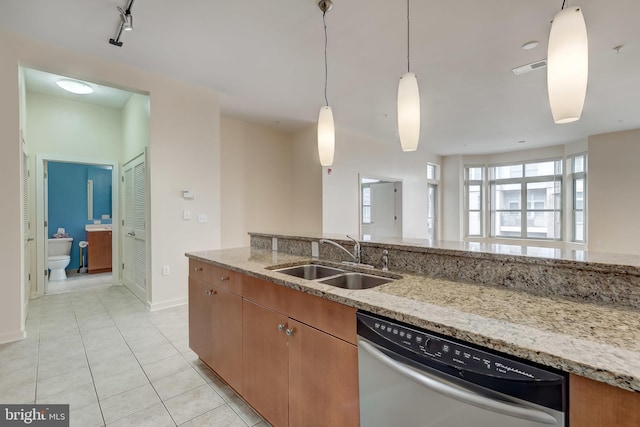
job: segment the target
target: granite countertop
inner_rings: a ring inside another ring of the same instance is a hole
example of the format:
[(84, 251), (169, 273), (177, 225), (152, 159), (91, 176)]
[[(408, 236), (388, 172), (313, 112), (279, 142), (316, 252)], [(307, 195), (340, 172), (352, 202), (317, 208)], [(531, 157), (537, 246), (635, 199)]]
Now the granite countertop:
[(640, 392), (640, 313), (637, 309), (579, 302), (560, 298), (535, 296), (519, 291), (498, 287), (458, 282), (424, 276), (401, 273), (402, 279), (369, 290), (347, 290), (274, 272), (265, 267), (296, 263), (309, 258), (256, 249), (241, 248), (187, 253), (189, 257), (221, 266), (360, 309), (375, 313), (509, 354), (629, 390)]

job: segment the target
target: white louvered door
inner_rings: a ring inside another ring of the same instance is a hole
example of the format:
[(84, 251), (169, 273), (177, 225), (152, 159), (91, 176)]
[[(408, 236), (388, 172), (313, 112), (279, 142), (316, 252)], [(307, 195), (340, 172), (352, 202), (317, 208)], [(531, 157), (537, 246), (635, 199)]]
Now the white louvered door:
[(24, 309), (23, 314), (26, 319), (28, 309), (28, 305), (31, 292), (31, 278), (30, 274), (31, 268), (31, 243), (33, 239), (31, 236), (30, 222), (29, 183), (29, 172), (28, 155), (23, 151), (23, 162), (22, 167), (23, 181), (22, 186), (23, 208), (23, 236), (24, 240), (23, 244), (24, 256), (23, 265), (24, 263), (23, 296), (23, 301)]
[(143, 154), (124, 165), (124, 196), (123, 205), (124, 209), (123, 232), (123, 283), (146, 304), (147, 298), (146, 251), (146, 180), (145, 155)]

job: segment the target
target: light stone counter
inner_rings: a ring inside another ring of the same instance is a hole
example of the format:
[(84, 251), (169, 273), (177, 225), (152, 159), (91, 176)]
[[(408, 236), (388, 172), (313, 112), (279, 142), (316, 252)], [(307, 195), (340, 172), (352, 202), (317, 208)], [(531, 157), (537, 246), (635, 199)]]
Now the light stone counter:
[(420, 327), (589, 378), (634, 391), (640, 391), (640, 310), (626, 306), (603, 305), (554, 297), (534, 295), (518, 290), (495, 286), (472, 284), (420, 275), (400, 273), (403, 278), (370, 290), (346, 290), (274, 272), (265, 267), (295, 263), (311, 258), (257, 249), (242, 248), (236, 249), (187, 253), (188, 257), (207, 262), (367, 311), (379, 314)]

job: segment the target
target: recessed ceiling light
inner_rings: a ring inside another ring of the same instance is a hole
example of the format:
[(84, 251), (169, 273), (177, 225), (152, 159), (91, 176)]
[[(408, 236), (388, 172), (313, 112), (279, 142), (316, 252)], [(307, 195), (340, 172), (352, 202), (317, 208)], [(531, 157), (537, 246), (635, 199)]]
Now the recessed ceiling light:
[(521, 46), (521, 48), (525, 50), (529, 50), (533, 49), (539, 45), (539, 42), (537, 41), (529, 41)]
[(60, 80), (56, 82), (59, 87), (69, 92), (76, 94), (89, 94), (94, 92), (93, 88), (85, 83), (79, 81), (71, 80)]

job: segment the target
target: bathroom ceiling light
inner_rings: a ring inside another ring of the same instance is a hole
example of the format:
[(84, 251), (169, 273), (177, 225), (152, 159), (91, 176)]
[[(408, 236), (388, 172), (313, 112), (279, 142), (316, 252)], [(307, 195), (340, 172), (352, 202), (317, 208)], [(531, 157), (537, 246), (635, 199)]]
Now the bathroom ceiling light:
[(87, 84), (79, 81), (66, 79), (64, 80), (58, 80), (56, 83), (59, 87), (71, 93), (84, 95), (85, 94), (90, 94), (94, 92), (93, 88)]
[(133, 18), (131, 13), (131, 9), (135, 0), (129, 0), (126, 10), (117, 5), (120, 16), (120, 23), (118, 28), (116, 37), (109, 39), (109, 43), (116, 46), (121, 47), (124, 43), (120, 40), (123, 31), (129, 31), (133, 30)]
[(547, 64), (547, 79), (549, 100), (552, 113), (555, 123), (559, 124), (572, 122), (580, 119), (585, 101), (588, 76), (588, 41), (585, 21), (580, 7), (572, 7), (565, 9), (563, 1), (562, 9), (553, 19), (549, 38)]
[(401, 77), (398, 88), (397, 106), (398, 122), (398, 129), (401, 146), (403, 151), (415, 151), (418, 145), (420, 133), (420, 101), (418, 84), (416, 75), (410, 72), (410, 39), (409, 35), (410, 31), (410, 19), (409, 0), (407, 0), (407, 72)]
[(325, 18), (326, 12), (332, 9), (332, 0), (320, 0), (318, 4), (323, 13), (323, 21), (325, 41), (324, 55), (325, 73), (324, 95), (326, 105), (321, 108), (319, 113), (317, 133), (318, 133), (318, 150), (321, 166), (331, 166), (333, 162), (335, 147), (335, 126), (331, 107), (329, 105), (327, 97), (327, 79), (328, 75), (327, 60), (327, 30)]

